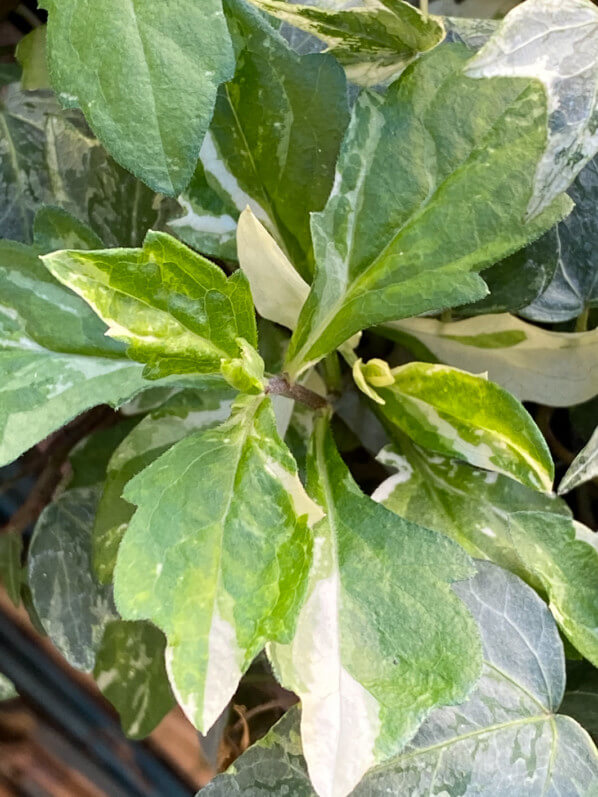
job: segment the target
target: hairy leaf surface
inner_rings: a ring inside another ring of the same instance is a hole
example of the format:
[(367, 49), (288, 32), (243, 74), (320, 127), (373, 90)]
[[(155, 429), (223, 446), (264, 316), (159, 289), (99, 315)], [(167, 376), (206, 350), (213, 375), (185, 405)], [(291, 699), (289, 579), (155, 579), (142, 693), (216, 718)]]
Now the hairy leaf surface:
[(107, 334), (128, 344), (130, 357), (146, 364), (144, 374), (152, 379), (174, 373), (219, 373), (221, 360), (235, 357), (239, 352), (237, 338), (242, 337), (256, 346), (256, 325), (250, 291), (245, 276), (239, 271), (228, 279), (221, 269), (164, 233), (148, 232), (142, 249), (116, 249), (90, 252), (60, 251), (43, 257), (44, 263), (55, 277), (85, 299), (109, 326)]
[(338, 164), (334, 188), (324, 211), (312, 216), (312, 232), (317, 265), (316, 277), (289, 349), (287, 365), (291, 374), (297, 374), (359, 330), (377, 323), (475, 301), (487, 294), (486, 286), (477, 272), (532, 241), (570, 211), (569, 198), (560, 196), (540, 217), (525, 225), (523, 218), (532, 189), (533, 175), (545, 143), (546, 104), (541, 87), (532, 81), (507, 79), (492, 81), (473, 80), (462, 73), (471, 51), (459, 45), (446, 45), (419, 59), (381, 96), (363, 92), (356, 103)]
[(79, 106), (98, 137), (117, 161), (157, 191), (174, 196), (184, 189), (192, 175), (202, 141), (212, 115), (218, 84), (232, 76), (234, 65), (232, 48), (220, 0), (205, 0), (199, 5), (192, 0), (171, 0), (167, 3), (156, 3), (151, 0), (105, 0), (100, 3), (75, 0), (45, 0), (43, 6), (48, 9), (48, 56), (52, 83), (63, 103), (70, 107)]
[(410, 319), (385, 325), (381, 331), (408, 345), (414, 341), (424, 344), (431, 356), (449, 364), (475, 373), (488, 372), (488, 377), (522, 401), (532, 401), (558, 407), (583, 403), (598, 394), (598, 330), (584, 333), (567, 333), (545, 330), (507, 314), (482, 316), (451, 323), (425, 318)]
[(412, 362), (391, 370), (383, 360), (372, 360), (363, 366), (359, 360), (354, 369), (355, 374), (366, 380), (365, 390), (383, 405), (381, 411), (389, 423), (401, 429), (422, 447), (468, 462), (478, 467), (506, 474), (528, 486), (547, 491), (551, 491), (554, 474), (554, 467), (550, 452), (542, 434), (527, 411), (512, 395), (484, 377), (442, 365)]
[[(314, 527), (314, 557), (306, 601), (300, 615), (296, 633), (291, 645), (271, 645), (269, 650), (277, 674), (283, 685), (299, 694), (303, 705), (301, 736), (312, 782), (321, 797), (347, 795), (371, 766), (398, 752), (434, 706), (462, 701), (479, 673), (479, 645), (475, 626), (469, 613), (449, 589), (450, 582), (471, 576), (470, 561), (458, 546), (422, 527), (394, 516), (360, 492), (335, 448), (325, 417), (316, 422), (308, 463), (308, 490), (327, 515)], [(451, 636), (447, 645), (446, 628), (450, 626)]]
[[(382, 797), (387, 794), (433, 797), (449, 794), (524, 794), (533, 797), (554, 797), (592, 794), (598, 784), (598, 754), (589, 736), (572, 718), (556, 713), (563, 697), (565, 674), (563, 650), (556, 626), (544, 604), (520, 579), (488, 563), (479, 563), (477, 577), (454, 587), (479, 623), (484, 647), (483, 675), (467, 701), (459, 706), (436, 709), (424, 723), (415, 737), (397, 757), (368, 774), (352, 794), (356, 797)], [(303, 757), (299, 732), (299, 710), (291, 709), (267, 736), (235, 762), (231, 774), (220, 775), (205, 788), (205, 797), (230, 797), (241, 793), (258, 797), (285, 792), (296, 797), (313, 797), (314, 793)]]
[(328, 45), (328, 50), (344, 65), (348, 78), (359, 85), (372, 86), (390, 79), (395, 76), (421, 53), (434, 47), (444, 38), (445, 32), (440, 19), (430, 16), (425, 16), (417, 9), (402, 0), (383, 0), (378, 4), (372, 3), (346, 8), (322, 7), (282, 2), (278, 0), (252, 0), (258, 7), (282, 20), (318, 37)]
[(236, 400), (230, 420), (220, 427), (194, 433), (175, 445), (128, 484), (123, 497), (138, 507), (120, 546), (115, 573), (115, 593), (118, 608), (125, 619), (150, 619), (165, 632), (168, 642), (166, 657), (171, 686), (189, 719), (204, 733), (211, 727), (235, 691), (242, 673), (269, 639), (289, 640), (304, 592), (311, 545), (305, 517), (311, 503), (292, 494), (300, 488), (295, 463), (277, 433), (269, 400), (263, 396), (245, 396)]

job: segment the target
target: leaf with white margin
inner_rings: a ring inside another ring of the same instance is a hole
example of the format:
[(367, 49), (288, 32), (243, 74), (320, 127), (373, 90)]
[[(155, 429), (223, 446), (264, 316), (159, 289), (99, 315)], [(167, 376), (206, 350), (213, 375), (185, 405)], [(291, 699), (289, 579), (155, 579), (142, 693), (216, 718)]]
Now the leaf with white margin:
[(534, 217), (550, 204), (572, 181), (598, 150), (598, 9), (588, 0), (528, 0), (508, 13), (496, 33), (471, 61), (465, 71), (469, 76), (479, 78), (506, 77), (528, 77), (541, 82), (547, 95), (548, 109), (546, 148), (536, 170), (534, 190), (528, 206), (528, 217)]
[(97, 655), (93, 674), (100, 691), (112, 704), (119, 714), (124, 733), (129, 737), (140, 739), (148, 735), (174, 706), (175, 702), (169, 685), (164, 661), (165, 641), (164, 635), (148, 622), (128, 622), (117, 620), (107, 624)]
[(381, 405), (380, 411), (388, 423), (399, 428), (420, 446), (462, 460), (480, 468), (505, 474), (533, 488), (551, 492), (554, 475), (554, 465), (546, 441), (530, 415), (519, 401), (498, 385), (481, 376), (443, 365), (414, 362), (391, 369), (385, 361), (374, 359), (365, 364), (358, 360), (353, 370), (358, 386)]
[(59, 251), (42, 257), (44, 264), (57, 279), (83, 298), (109, 326), (106, 334), (129, 345), (128, 354), (132, 359), (145, 363), (144, 375), (148, 378), (157, 378), (175, 373), (219, 373), (221, 362), (239, 356), (238, 338), (244, 338), (253, 346), (258, 345), (253, 304), (247, 280), (241, 272), (235, 272), (229, 279), (220, 268), (167, 234), (149, 231), (141, 249), (110, 249), (94, 251)]
[(582, 449), (568, 469), (559, 486), (558, 491), (560, 496), (574, 489), (580, 485), (598, 476), (598, 426), (587, 445)]
[(328, 45), (328, 49), (345, 68), (348, 79), (361, 86), (372, 86), (391, 80), (420, 54), (438, 45), (446, 35), (440, 18), (424, 14), (418, 9), (401, 0), (382, 0), (344, 8), (329, 8), (270, 0), (251, 0), (256, 6), (281, 20), (317, 37)]
[(586, 309), (598, 306), (598, 156), (582, 170), (567, 193), (576, 204), (571, 214), (555, 228), (556, 240), (554, 251), (557, 258), (557, 267), (552, 280), (541, 295), (521, 311), (521, 315), (531, 320), (544, 323), (566, 321), (581, 316)]
[[(412, 797), (440, 797), (448, 795), (525, 795), (529, 797), (589, 797), (598, 786), (598, 752), (586, 732), (572, 718), (556, 713), (563, 698), (565, 675), (563, 648), (555, 623), (541, 600), (521, 580), (492, 564), (479, 562), (477, 577), (453, 587), (479, 623), (484, 648), (482, 677), (467, 701), (453, 708), (439, 708), (431, 714), (404, 750), (395, 758), (370, 772), (352, 793), (356, 797), (383, 797), (387, 795), (408, 795)], [(315, 797), (301, 749), (299, 708), (290, 709), (268, 735), (237, 759), (228, 774), (219, 775), (200, 793), (206, 797), (232, 797), (241, 794), (257, 797), (284, 793), (299, 797)]]
[(48, 10), (48, 62), (52, 84), (63, 104), (69, 107), (80, 107), (91, 127), (115, 159), (158, 192), (174, 196), (184, 189), (193, 173), (202, 141), (213, 113), (218, 85), (231, 77), (234, 70), (234, 54), (220, 0), (172, 0), (166, 3), (141, 0), (122, 2), (115, 0), (81, 4), (78, 0), (43, 0), (42, 6)]
[(248, 206), (240, 215), (237, 230), (237, 249), (240, 267), (248, 278), (255, 307), (261, 316), (291, 329), (295, 329), (300, 312), (309, 292), (309, 286), (298, 273), (276, 242)]
[(434, 707), (463, 701), (478, 676), (480, 651), (477, 629), (469, 613), (448, 586), (473, 574), (470, 561), (461, 548), (443, 536), (399, 518), (360, 492), (335, 448), (326, 416), (317, 419), (308, 460), (308, 492), (327, 514), (314, 528), (314, 555), (307, 594), (291, 644), (269, 646), (268, 652), (280, 683), (299, 694), (303, 705), (301, 736), (311, 778), (320, 797), (343, 797), (354, 788), (369, 768), (397, 753)]
[(263, 396), (241, 396), (235, 401), (230, 419), (224, 425), (188, 435), (128, 483), (123, 497), (138, 507), (120, 545), (114, 576), (116, 604), (124, 619), (150, 619), (165, 632), (168, 642), (166, 658), (171, 687), (190, 721), (205, 734), (233, 695), (242, 674), (267, 641), (292, 639), (297, 613), (304, 595), (311, 552), (311, 536), (306, 526), (312, 503), (302, 491), (293, 459), (277, 433), (270, 400)]
[(389, 323), (380, 328), (380, 332), (396, 339), (408, 346), (414, 340), (424, 345), (432, 357), (459, 368), (473, 372), (488, 372), (488, 377), (522, 401), (532, 401), (551, 406), (566, 407), (587, 401), (598, 394), (598, 330), (581, 333), (567, 333), (545, 330), (508, 314), (480, 316), (455, 322), (445, 322), (429, 318), (415, 318)]
[(394, 436), (393, 444), (379, 453), (379, 460), (397, 472), (380, 485), (372, 496), (400, 516), (420, 523), (455, 540), (472, 556), (489, 559), (514, 572), (550, 601), (550, 607), (563, 632), (575, 647), (593, 662), (598, 661), (598, 554), (596, 536), (572, 520), (567, 506), (561, 499), (536, 493), (499, 474), (479, 470), (449, 458), (430, 454), (412, 443), (404, 435)]
[(472, 51), (457, 44), (437, 48), (414, 62), (382, 97), (365, 91), (357, 100), (339, 158), (334, 188), (323, 212), (312, 214), (312, 234), (317, 265), (316, 275), (288, 351), (287, 369), (293, 378), (357, 332), (375, 324), (477, 301), (489, 292), (478, 272), (537, 238), (571, 210), (571, 202), (565, 195), (557, 199), (542, 215), (526, 225), (523, 218), (533, 186), (533, 174), (545, 145), (546, 102), (541, 86), (533, 81), (509, 79), (491, 81), (473, 80), (462, 73)]
[(91, 559), (91, 539), (94, 517), (99, 497), (98, 488), (79, 488), (66, 492), (43, 511), (36, 525), (28, 556), (28, 581), (35, 609), (43, 627), (53, 643), (72, 666), (80, 670), (92, 671), (107, 623), (118, 618), (114, 608), (110, 587), (100, 585), (93, 575)]
[(139, 422), (115, 450), (110, 459), (102, 492), (95, 518), (93, 537), (93, 559), (94, 569), (101, 583), (111, 583), (119, 545), (136, 508), (122, 497), (123, 490), (129, 481), (176, 443), (192, 432), (224, 422), (230, 414), (230, 402), (208, 392), (196, 393), (192, 391), (189, 396), (189, 401), (182, 404), (183, 393), (174, 396), (170, 401), (151, 412)]

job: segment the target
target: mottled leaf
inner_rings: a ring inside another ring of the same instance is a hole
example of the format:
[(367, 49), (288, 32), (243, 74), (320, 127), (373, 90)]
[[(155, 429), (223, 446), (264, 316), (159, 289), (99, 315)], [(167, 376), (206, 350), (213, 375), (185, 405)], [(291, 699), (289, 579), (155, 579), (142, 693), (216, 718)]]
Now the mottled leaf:
[(97, 655), (93, 674), (99, 688), (119, 713), (123, 730), (128, 737), (143, 738), (149, 734), (175, 704), (167, 677), (164, 659), (165, 639), (160, 631), (147, 622), (126, 622), (118, 620), (108, 623)]
[[(401, 754), (386, 764), (372, 771), (353, 792), (354, 797), (382, 797), (389, 794), (416, 797), (450, 795), (495, 795), (512, 794), (538, 797), (583, 796), (593, 794), (598, 782), (598, 754), (588, 735), (569, 717), (556, 713), (563, 696), (565, 677), (563, 650), (555, 624), (540, 599), (518, 579), (493, 565), (480, 563), (476, 578), (454, 587), (480, 624), (484, 649), (483, 675), (467, 702), (453, 708), (441, 708), (433, 712)], [(286, 793), (299, 797), (313, 797), (314, 793), (301, 752), (298, 709), (291, 709), (267, 736), (234, 763), (231, 774), (218, 776), (205, 789), (206, 797), (230, 797), (239, 793), (256, 797)]]
[(590, 0), (528, 0), (509, 13), (498, 30), (467, 67), (467, 74), (476, 78), (507, 77), (532, 78), (542, 83), (547, 96), (548, 112), (546, 123), (547, 138), (545, 150), (535, 173), (534, 190), (528, 206), (528, 215), (533, 217), (549, 205), (573, 180), (598, 149), (598, 10)]
[(334, 189), (323, 212), (312, 215), (312, 231), (317, 264), (316, 276), (289, 349), (287, 368), (295, 375), (358, 331), (373, 324), (475, 301), (487, 294), (487, 286), (476, 272), (511, 254), (552, 226), (571, 210), (568, 198), (560, 197), (539, 217), (527, 225), (522, 220), (532, 189), (533, 173), (544, 148), (546, 111), (543, 89), (533, 81), (507, 79), (492, 81), (473, 80), (462, 74), (471, 52), (461, 45), (445, 45), (420, 58), (381, 96), (364, 92), (357, 101), (339, 159)]
[(124, 498), (138, 507), (120, 546), (115, 572), (115, 592), (118, 609), (125, 619), (150, 619), (165, 632), (168, 642), (166, 658), (171, 687), (188, 717), (204, 734), (216, 720), (233, 694), (242, 674), (268, 639), (290, 640), (305, 587), (311, 541), (305, 523), (310, 501), (293, 493), (300, 488), (295, 463), (277, 433), (269, 400), (264, 396), (240, 396), (233, 407), (231, 418), (222, 426), (188, 435), (127, 484)]
[(383, 360), (372, 360), (364, 365), (359, 359), (354, 366), (354, 375), (364, 383), (363, 389), (382, 405), (381, 412), (390, 424), (399, 428), (421, 446), (487, 470), (505, 474), (528, 486), (550, 492), (554, 477), (554, 466), (549, 449), (540, 431), (522, 404), (509, 393), (483, 376), (474, 375), (448, 366), (415, 362), (392, 369)]
[(33, 227), (34, 246), (40, 250), (40, 254), (66, 248), (71, 249), (96, 249), (102, 247), (103, 242), (89, 226), (67, 211), (59, 207), (49, 206), (43, 206), (36, 212)]
[(381, 332), (399, 340), (409, 346), (413, 342), (423, 344), (434, 358), (475, 373), (486, 372), (488, 377), (522, 401), (531, 401), (558, 407), (582, 403), (594, 397), (598, 392), (598, 330), (584, 333), (565, 333), (545, 330), (509, 315), (503, 314), (482, 316), (451, 323), (425, 318), (410, 319), (385, 325)]
[(77, 251), (61, 251), (42, 257), (44, 263), (55, 277), (85, 299), (109, 326), (107, 334), (128, 344), (128, 353), (131, 358), (147, 364), (144, 373), (150, 379), (174, 373), (219, 373), (221, 361), (235, 357), (239, 352), (237, 338), (243, 337), (256, 346), (256, 326), (251, 296), (245, 276), (239, 271), (228, 279), (220, 268), (164, 233), (148, 232), (142, 249), (117, 249), (87, 252)]
[[(322, 210), (332, 186), (335, 164), (340, 144), (348, 119), (345, 78), (342, 70), (331, 56), (318, 54), (298, 56), (257, 10), (239, 0), (227, 0), (225, 5), (237, 53), (237, 68), (234, 79), (220, 88), (213, 120), (201, 152), (201, 158), (208, 181), (229, 207), (236, 208), (235, 216), (249, 204), (258, 218), (265, 223), (298, 271), (307, 279), (313, 270), (309, 216), (310, 211)], [(225, 229), (231, 229), (225, 215), (221, 221)], [(214, 221), (207, 220), (208, 227), (213, 228)], [(200, 208), (197, 214), (206, 215)]]
[(91, 671), (94, 666), (96, 654), (101, 644), (106, 624), (117, 617), (112, 601), (111, 588), (99, 585), (93, 574), (91, 559), (91, 539), (94, 515), (99, 497), (98, 488), (81, 488), (66, 492), (44, 510), (36, 525), (29, 552), (28, 563), (28, 579), (35, 609), (44, 629), (54, 644), (70, 664), (80, 670)]
[(19, 606), (21, 598), (22, 567), (21, 562), (23, 546), (21, 533), (17, 531), (8, 532), (4, 531), (0, 536), (0, 583), (15, 606)]
[(344, 65), (349, 79), (359, 85), (372, 86), (393, 78), (421, 53), (434, 47), (444, 38), (445, 33), (441, 21), (437, 18), (423, 15), (420, 11), (402, 0), (382, 0), (378, 3), (368, 3), (347, 8), (322, 7), (283, 2), (279, 0), (252, 0), (256, 6), (284, 21), (318, 37), (328, 45), (328, 50)]
[(95, 519), (93, 539), (93, 558), (95, 572), (102, 583), (111, 583), (119, 544), (136, 508), (122, 497), (123, 490), (128, 482), (173, 445), (192, 431), (223, 422), (229, 416), (231, 402), (214, 397), (209, 393), (198, 395), (190, 393), (189, 402), (182, 403), (180, 394), (147, 416), (131, 431), (114, 452), (108, 464), (106, 478)]
[(201, 143), (212, 114), (218, 85), (232, 76), (235, 61), (220, 0), (205, 0), (199, 5), (192, 0), (172, 0), (166, 4), (145, 0), (123, 3), (116, 0), (81, 4), (76, 0), (44, 0), (43, 7), (48, 9), (48, 56), (52, 83), (62, 101), (70, 107), (79, 106), (98, 137), (117, 161), (157, 191), (174, 196), (186, 187), (194, 170)]
[(34, 29), (20, 40), (16, 48), (15, 55), (22, 68), (21, 86), (24, 91), (51, 89), (46, 58), (46, 25), (35, 27)]
[(550, 497), (538, 496), (500, 475), (481, 471), (445, 457), (431, 456), (404, 439), (397, 440), (396, 447), (382, 455), (382, 460), (398, 471), (381, 485), (372, 496), (402, 517), (417, 521), (456, 540), (473, 556), (490, 559), (520, 576), (547, 598), (557, 622), (572, 644), (589, 659), (596, 662), (598, 657), (598, 552), (578, 532), (562, 501)]
[(594, 158), (581, 172), (568, 192), (575, 203), (575, 207), (569, 217), (562, 221), (556, 229), (557, 240), (555, 250), (558, 259), (556, 272), (553, 279), (544, 292), (521, 312), (525, 317), (540, 322), (562, 322), (578, 317), (587, 308), (598, 306), (598, 158)]
[(580, 452), (571, 465), (560, 483), (558, 491), (561, 495), (571, 491), (580, 485), (598, 476), (598, 428), (596, 428), (589, 442)]
[(290, 645), (270, 645), (269, 652), (281, 684), (299, 694), (303, 706), (301, 735), (312, 783), (322, 797), (347, 795), (370, 767), (397, 753), (435, 706), (463, 701), (479, 673), (479, 644), (475, 622), (448, 586), (453, 581), (468, 578), (472, 573), (470, 562), (460, 547), (412, 522), (404, 521), (375, 503), (359, 490), (337, 452), (325, 418), (317, 420), (308, 463), (308, 490), (327, 515), (314, 527), (314, 560), (310, 575), (307, 597), (299, 618), (296, 634)]

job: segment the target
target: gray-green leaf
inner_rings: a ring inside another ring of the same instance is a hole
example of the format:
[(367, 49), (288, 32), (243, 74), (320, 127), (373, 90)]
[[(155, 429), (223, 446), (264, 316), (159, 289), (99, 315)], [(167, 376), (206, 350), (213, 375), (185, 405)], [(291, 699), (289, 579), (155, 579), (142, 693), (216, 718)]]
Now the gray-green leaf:
[(35, 609), (44, 629), (54, 644), (70, 664), (80, 670), (91, 671), (108, 622), (117, 618), (112, 599), (111, 588), (100, 585), (93, 575), (91, 557), (91, 537), (99, 493), (98, 488), (80, 488), (65, 493), (43, 511), (36, 525), (28, 556), (28, 580)]
[(421, 57), (391, 86), (383, 97), (365, 92), (358, 98), (338, 163), (334, 189), (323, 212), (312, 215), (312, 231), (317, 264), (316, 276), (289, 349), (287, 367), (296, 375), (358, 331), (373, 324), (475, 301), (487, 294), (487, 287), (477, 273), (540, 235), (570, 211), (570, 199), (560, 196), (542, 215), (525, 225), (523, 218), (533, 186), (533, 175), (545, 143), (546, 104), (541, 86), (530, 80), (473, 80), (462, 73), (471, 52), (461, 45), (447, 45)]
[(213, 111), (218, 85), (232, 76), (234, 61), (231, 43), (220, 0), (179, 0), (172, 2), (105, 0), (100, 3), (80, 3), (76, 0), (44, 0), (43, 5), (49, 11), (48, 34), (48, 57), (52, 82), (63, 103), (81, 108), (94, 132), (117, 161), (157, 191), (175, 196), (187, 185), (195, 167), (201, 144)]
[(120, 546), (115, 572), (116, 603), (124, 619), (150, 619), (165, 632), (168, 641), (166, 660), (171, 685), (188, 718), (205, 734), (232, 697), (242, 673), (268, 640), (290, 640), (304, 592), (312, 541), (305, 522), (311, 501), (301, 497), (295, 463), (277, 433), (269, 399), (263, 395), (238, 397), (230, 419), (222, 426), (188, 435), (128, 483), (123, 497), (138, 507)]
[(150, 379), (176, 373), (219, 373), (221, 361), (237, 357), (240, 351), (237, 339), (242, 337), (255, 347), (257, 340), (255, 319), (249, 286), (243, 272), (236, 272), (228, 279), (220, 268), (166, 234), (149, 231), (142, 249), (112, 249), (100, 251), (61, 251), (42, 257), (44, 263), (55, 277), (82, 297), (110, 327), (106, 333), (129, 344), (128, 353), (131, 358), (147, 364), (144, 373)]
[(281, 683), (299, 694), (303, 705), (301, 737), (312, 782), (321, 797), (348, 795), (369, 768), (397, 753), (433, 708), (463, 700), (479, 675), (479, 642), (474, 620), (449, 587), (451, 582), (469, 577), (473, 572), (470, 561), (459, 546), (419, 525), (400, 519), (361, 493), (338, 454), (325, 417), (317, 420), (308, 461), (308, 490), (327, 515), (314, 527), (314, 558), (307, 595), (291, 645), (271, 645), (268, 650)]
[[(369, 773), (353, 793), (354, 797), (382, 797), (389, 794), (413, 797), (441, 797), (445, 795), (525, 795), (529, 797), (589, 797), (598, 787), (598, 754), (589, 736), (573, 719), (556, 713), (563, 696), (565, 674), (563, 650), (556, 626), (541, 600), (518, 578), (489, 563), (479, 563), (477, 577), (454, 588), (480, 624), (484, 649), (483, 675), (467, 701), (458, 707), (437, 709), (424, 723), (415, 737), (395, 759)], [(314, 797), (302, 753), (299, 735), (299, 710), (291, 709), (267, 736), (235, 762), (231, 774), (220, 775), (200, 793), (206, 797), (231, 797), (238, 794), (257, 796), (291, 794), (295, 797)]]
[(372, 86), (393, 78), (421, 53), (434, 47), (444, 38), (445, 32), (440, 19), (428, 15), (424, 16), (420, 11), (402, 0), (383, 0), (378, 4), (370, 3), (347, 8), (330, 8), (283, 2), (279, 0), (252, 0), (258, 7), (282, 20), (318, 37), (328, 45), (328, 50), (344, 65), (348, 78), (359, 85)]
[(149, 734), (175, 704), (169, 685), (164, 661), (165, 641), (164, 635), (150, 623), (115, 620), (107, 624), (95, 662), (94, 677), (102, 693), (113, 705), (119, 713), (123, 729), (127, 736), (134, 738), (143, 738)]

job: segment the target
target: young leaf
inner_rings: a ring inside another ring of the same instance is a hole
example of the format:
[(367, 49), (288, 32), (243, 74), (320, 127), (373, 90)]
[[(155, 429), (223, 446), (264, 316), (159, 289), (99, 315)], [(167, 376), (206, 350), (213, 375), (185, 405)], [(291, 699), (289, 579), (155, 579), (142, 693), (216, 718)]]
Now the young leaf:
[(388, 422), (402, 430), (421, 446), (464, 461), (481, 468), (505, 474), (531, 487), (549, 492), (554, 478), (554, 467), (550, 452), (544, 438), (531, 417), (519, 401), (506, 391), (483, 376), (474, 375), (448, 366), (414, 362), (392, 369), (382, 360), (372, 360), (364, 366), (359, 359), (354, 366), (354, 373), (366, 382), (365, 388), (383, 407), (381, 411)]
[(521, 312), (525, 317), (540, 322), (562, 322), (578, 317), (588, 308), (598, 306), (598, 158), (594, 158), (581, 172), (567, 192), (576, 204), (571, 214), (557, 226), (555, 253), (558, 258), (557, 268), (553, 279), (544, 292)]
[(147, 364), (144, 373), (148, 378), (157, 378), (176, 373), (219, 373), (221, 361), (233, 358), (239, 354), (238, 338), (243, 336), (251, 345), (256, 346), (256, 326), (251, 296), (245, 276), (238, 271), (228, 280), (221, 269), (167, 235), (149, 231), (142, 249), (116, 249), (90, 252), (61, 251), (42, 257), (44, 263), (55, 277), (85, 299), (109, 326), (107, 334), (129, 345), (128, 353), (131, 358)]
[(318, 269), (289, 349), (287, 368), (295, 376), (359, 330), (378, 323), (475, 301), (487, 294), (487, 287), (477, 273), (540, 235), (570, 211), (570, 199), (561, 196), (541, 216), (527, 224), (522, 221), (532, 188), (533, 174), (545, 142), (546, 106), (541, 87), (532, 81), (513, 80), (479, 81), (462, 75), (471, 51), (459, 45), (448, 45), (420, 58), (381, 96), (363, 92), (356, 104), (338, 164), (335, 186), (324, 211), (312, 216), (312, 231)]
[(279, 0), (252, 0), (256, 6), (284, 21), (318, 37), (328, 45), (329, 51), (344, 65), (348, 78), (359, 85), (371, 86), (387, 81), (400, 72), (421, 53), (434, 47), (444, 38), (445, 32), (439, 17), (424, 16), (420, 11), (402, 0), (381, 0), (380, 4), (371, 3), (361, 6), (337, 9), (283, 2)]
[(225, 5), (237, 53), (237, 68), (234, 79), (220, 88), (213, 120), (200, 155), (210, 183), (240, 212), (249, 204), (274, 235), (294, 265), (306, 279), (314, 271), (308, 213), (323, 208), (332, 185), (340, 143), (348, 121), (345, 77), (342, 70), (331, 56), (319, 54), (298, 56), (257, 10), (240, 0), (227, 0)]
[(21, 88), (26, 91), (50, 89), (51, 88), (46, 59), (46, 26), (42, 25), (35, 28), (21, 39), (16, 48), (15, 53), (16, 58), (22, 67)]
[(419, 318), (385, 324), (379, 331), (409, 345), (411, 340), (423, 344), (439, 360), (472, 372), (487, 372), (489, 378), (522, 401), (531, 401), (558, 407), (581, 403), (594, 397), (598, 392), (598, 330), (584, 333), (567, 333), (544, 330), (508, 314), (482, 316), (451, 323), (444, 323), (435, 319)]
[(303, 597), (312, 540), (305, 523), (311, 502), (294, 493), (300, 490), (295, 463), (277, 433), (269, 398), (262, 396), (240, 396), (234, 404), (231, 418), (223, 426), (193, 434), (175, 445), (128, 484), (123, 497), (138, 507), (120, 546), (115, 573), (115, 594), (118, 608), (125, 619), (150, 619), (165, 632), (168, 642), (166, 657), (171, 685), (188, 718), (205, 734), (232, 697), (242, 673), (269, 639), (287, 640), (292, 636), (297, 612)]
[(300, 312), (309, 292), (309, 286), (297, 272), (279, 246), (248, 206), (240, 215), (237, 230), (237, 247), (239, 263), (249, 282), (256, 309), (262, 317), (291, 329), (295, 329)]
[(580, 485), (598, 476), (598, 427), (597, 427), (588, 443), (580, 452), (571, 465), (560, 483), (558, 490), (560, 496), (574, 489)]
[(164, 662), (165, 638), (159, 630), (147, 622), (127, 622), (116, 620), (107, 624), (97, 656), (93, 674), (99, 688), (119, 713), (122, 726), (126, 735), (133, 738), (144, 738), (152, 731), (175, 704), (169, 685)]
[(147, 0), (125, 4), (116, 0), (80, 5), (77, 0), (45, 0), (42, 4), (48, 11), (48, 55), (52, 84), (65, 105), (81, 108), (95, 133), (116, 160), (157, 191), (174, 196), (186, 187), (194, 170), (201, 144), (213, 111), (218, 85), (232, 76), (234, 65), (232, 48), (220, 0), (205, 0), (199, 5), (192, 0), (158, 3)]
[(36, 525), (29, 552), (28, 563), (28, 580), (35, 609), (44, 629), (54, 644), (72, 666), (90, 672), (94, 666), (96, 654), (101, 644), (106, 624), (117, 617), (112, 601), (111, 589), (98, 584), (92, 573), (91, 558), (91, 536), (99, 492), (97, 488), (81, 488), (66, 492), (43, 511)]
[(379, 487), (372, 496), (402, 517), (415, 520), (456, 540), (473, 556), (490, 559), (520, 576), (549, 600), (551, 609), (562, 630), (575, 647), (593, 662), (598, 661), (598, 604), (596, 586), (598, 579), (598, 552), (580, 536), (564, 503), (558, 499), (537, 495), (503, 476), (477, 470), (453, 460), (438, 456), (432, 457), (402, 438), (395, 449), (382, 454), (380, 459), (399, 471)]
[[(291, 645), (270, 645), (269, 652), (280, 681), (299, 695), (303, 705), (301, 736), (312, 783), (321, 797), (347, 795), (371, 766), (398, 752), (430, 711), (437, 705), (458, 702), (466, 696), (479, 673), (479, 643), (473, 618), (448, 587), (451, 582), (470, 577), (472, 570), (465, 552), (445, 538), (393, 515), (364, 495), (355, 484), (335, 448), (326, 417), (317, 420), (308, 462), (308, 490), (327, 515), (314, 527), (314, 558), (307, 595)], [(450, 642), (445, 636), (450, 626)]]
[(93, 538), (93, 559), (94, 569), (101, 583), (111, 583), (119, 545), (136, 508), (121, 496), (126, 484), (172, 446), (191, 432), (224, 422), (230, 413), (230, 402), (208, 394), (196, 395), (193, 391), (188, 404), (181, 404), (181, 394), (143, 419), (127, 436), (114, 452), (108, 464), (106, 478), (95, 518)]
[[(479, 622), (484, 648), (483, 676), (466, 702), (454, 708), (440, 708), (430, 715), (415, 737), (397, 757), (368, 774), (353, 793), (354, 797), (382, 797), (386, 795), (432, 795), (465, 793), (502, 795), (509, 793), (534, 797), (565, 795), (590, 795), (598, 783), (598, 754), (588, 735), (571, 718), (556, 713), (563, 696), (565, 677), (563, 649), (554, 621), (538, 597), (516, 577), (488, 563), (479, 563), (477, 577), (454, 588)], [(232, 774), (219, 775), (204, 789), (206, 797), (225, 797), (250, 793), (255, 797), (265, 797), (278, 789), (296, 797), (314, 797), (301, 747), (298, 709), (291, 709), (261, 743), (257, 743), (235, 762)]]
[[(548, 113), (546, 124), (547, 141), (544, 152), (536, 170), (533, 193), (528, 206), (528, 214), (533, 217), (549, 205), (571, 182), (598, 150), (598, 132), (596, 128), (598, 108), (598, 10), (590, 0), (529, 0), (509, 13), (497, 32), (467, 66), (467, 74), (477, 78), (500, 77), (517, 77), (532, 78), (541, 82), (547, 95)], [(550, 67), (545, 60), (550, 53)]]

